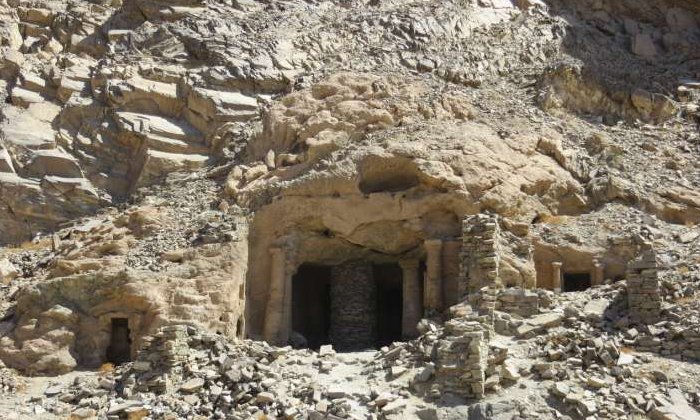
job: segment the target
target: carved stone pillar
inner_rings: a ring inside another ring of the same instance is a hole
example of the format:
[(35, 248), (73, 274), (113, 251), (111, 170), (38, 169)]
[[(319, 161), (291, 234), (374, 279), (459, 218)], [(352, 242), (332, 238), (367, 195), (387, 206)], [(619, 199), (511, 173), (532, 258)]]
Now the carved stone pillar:
[(402, 336), (405, 338), (414, 338), (418, 336), (417, 325), (422, 316), (422, 303), (420, 285), (419, 269), (419, 260), (404, 260), (399, 262), (401, 268), (403, 273), (402, 278)]
[(562, 262), (552, 262), (552, 287), (555, 292), (561, 292), (562, 288), (561, 287), (561, 272)]
[(426, 240), (424, 243), (427, 257), (426, 262), (426, 278), (424, 294), (424, 305), (426, 310), (431, 311), (441, 311), (443, 307), (442, 288), (442, 241), (438, 239), (433, 240)]
[(291, 279), (287, 279), (286, 260), (285, 250), (282, 248), (275, 247), (270, 249), (270, 280), (268, 297), (265, 316), (264, 333), (265, 340), (272, 344), (285, 344), (288, 337), (288, 323), (286, 311), (287, 307), (288, 293), (291, 297), (291, 288), (288, 284)]
[(602, 284), (604, 280), (604, 264), (599, 261), (601, 260), (595, 259), (593, 262), (594, 270), (593, 268), (592, 284), (593, 286)]

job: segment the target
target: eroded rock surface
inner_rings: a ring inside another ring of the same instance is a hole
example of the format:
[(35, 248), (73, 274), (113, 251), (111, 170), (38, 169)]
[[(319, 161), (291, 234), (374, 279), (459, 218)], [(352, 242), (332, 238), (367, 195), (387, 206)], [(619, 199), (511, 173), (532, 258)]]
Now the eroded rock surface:
[(700, 133), (700, 77), (696, 47), (700, 42), (700, 8), (691, 1), (534, 0), (362, 1), (155, 0), (57, 1), (0, 0), (0, 341), (1, 418), (372, 418), (397, 419), (626, 418), (637, 415), (657, 419), (696, 418), (700, 402), (696, 364), (700, 358), (697, 293), (700, 279)]

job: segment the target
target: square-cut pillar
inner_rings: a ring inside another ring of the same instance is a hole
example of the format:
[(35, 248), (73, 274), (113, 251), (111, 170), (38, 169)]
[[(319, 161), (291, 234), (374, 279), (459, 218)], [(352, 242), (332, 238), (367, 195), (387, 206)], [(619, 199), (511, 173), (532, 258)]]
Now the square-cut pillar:
[(270, 249), (270, 282), (265, 316), (264, 333), (265, 340), (272, 344), (276, 344), (283, 345), (287, 343), (289, 332), (288, 301), (291, 297), (291, 276), (288, 276), (286, 268), (286, 254), (283, 248), (275, 247)]
[(600, 260), (596, 259), (593, 262), (593, 267), (594, 265), (592, 276), (592, 285), (600, 285), (603, 283), (604, 279), (604, 264), (601, 263)]
[(562, 262), (552, 262), (551, 267), (552, 265), (552, 287), (555, 292), (561, 292), (561, 272)]
[(399, 264), (402, 270), (402, 337), (410, 339), (418, 336), (417, 326), (422, 316), (422, 305), (419, 269), (419, 260), (401, 260)]
[(440, 312), (443, 308), (442, 285), (442, 241), (437, 238), (432, 240), (426, 240), (424, 243), (426, 254), (426, 276), (424, 292), (424, 305), (426, 311), (435, 312)]

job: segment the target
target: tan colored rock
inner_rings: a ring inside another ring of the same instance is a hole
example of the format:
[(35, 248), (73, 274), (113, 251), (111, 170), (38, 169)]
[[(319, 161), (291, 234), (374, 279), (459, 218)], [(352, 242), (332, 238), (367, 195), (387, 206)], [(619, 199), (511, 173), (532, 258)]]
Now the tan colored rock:
[(209, 159), (210, 156), (194, 154), (184, 154), (163, 152), (155, 150), (150, 150), (145, 153), (142, 167), (134, 186), (135, 188), (153, 183), (157, 179), (169, 173), (184, 170), (191, 171), (204, 167)]
[(32, 103), (26, 110), (18, 107), (6, 107), (3, 111), (6, 119), (0, 123), (0, 130), (4, 133), (5, 138), (8, 142), (30, 148), (45, 149), (53, 148), (55, 136), (51, 123), (61, 109), (57, 106), (49, 103)]
[(66, 178), (82, 178), (83, 174), (77, 159), (71, 155), (59, 149), (53, 149), (51, 150), (39, 150), (35, 152), (31, 160), (24, 168), (28, 175), (40, 178), (47, 175), (53, 175)]
[(6, 258), (2, 258), (0, 261), (0, 282), (4, 284), (8, 283), (19, 275), (18, 271), (10, 261)]
[(15, 87), (11, 93), (11, 98), (14, 105), (26, 108), (33, 104), (43, 103), (45, 99), (38, 93), (36, 92), (18, 87)]
[(180, 116), (184, 103), (178, 96), (178, 89), (176, 84), (172, 83), (166, 83), (154, 80), (150, 80), (139, 76), (136, 76), (126, 80), (115, 80), (111, 79), (107, 81), (106, 89), (109, 101), (123, 110), (138, 113), (157, 115), (162, 115), (168, 117), (176, 117)]
[(17, 50), (21, 47), (22, 43), (22, 36), (17, 22), (15, 22), (8, 20), (3, 20), (0, 24), (0, 45), (4, 45), (8, 46), (12, 50)]
[[(208, 331), (216, 331), (231, 338), (240, 336), (245, 305), (241, 291), (244, 286), (247, 261), (247, 241), (243, 240), (207, 246), (187, 253), (187, 257), (164, 272), (156, 273), (149, 270), (124, 270), (124, 257), (117, 255), (84, 258), (104, 246), (101, 242), (85, 246), (70, 259), (59, 259), (54, 271), (47, 281), (35, 284), (23, 290), (18, 297), (17, 326), (11, 334), (0, 339), (0, 358), (8, 365), (32, 374), (56, 375), (74, 369), (77, 365), (95, 367), (103, 363), (106, 349), (109, 344), (112, 317), (127, 318), (133, 339), (131, 351), (134, 356), (142, 337), (163, 325), (176, 324), (196, 325)], [(142, 233), (161, 215), (153, 207), (133, 210), (127, 220), (118, 222), (131, 224)], [(99, 232), (104, 229), (96, 225), (85, 232)], [(81, 311), (72, 311), (70, 307), (80, 307)]]

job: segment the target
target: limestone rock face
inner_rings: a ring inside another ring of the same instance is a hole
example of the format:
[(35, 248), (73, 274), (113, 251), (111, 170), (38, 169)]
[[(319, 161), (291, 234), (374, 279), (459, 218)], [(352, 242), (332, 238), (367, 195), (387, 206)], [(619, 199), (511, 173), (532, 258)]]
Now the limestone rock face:
[(47, 3), (41, 8), (20, 6), (17, 13), (0, 4), (2, 25), (0, 29), (0, 72), (2, 97), (8, 97), (0, 121), (0, 172), (6, 174), (0, 184), (3, 197), (0, 227), (2, 243), (18, 243), (41, 231), (50, 230), (76, 216), (93, 213), (100, 207), (123, 200), (137, 188), (155, 183), (172, 171), (193, 171), (221, 155), (221, 138), (236, 124), (242, 124), (258, 115), (257, 91), (239, 86), (213, 86), (197, 76), (201, 69), (188, 70), (180, 65), (160, 66), (154, 62), (113, 66), (113, 59), (104, 60), (109, 51), (125, 51), (135, 42), (149, 42), (159, 35), (142, 28), (141, 36), (123, 27), (137, 26), (147, 19), (155, 21), (175, 21), (204, 10), (204, 2), (124, 2), (118, 1), (93, 11), (85, 4)]
[[(239, 290), (244, 279), (246, 255), (245, 242), (226, 246), (210, 246), (200, 252), (188, 254), (183, 262), (158, 275), (145, 271), (119, 269), (119, 261), (101, 261), (95, 258), (80, 257), (59, 262), (53, 278), (23, 291), (17, 299), (19, 309), (13, 333), (0, 339), (0, 358), (8, 365), (31, 374), (57, 375), (72, 370), (78, 365), (95, 367), (106, 361), (112, 318), (127, 318), (133, 339), (131, 350), (133, 356), (140, 345), (140, 338), (151, 333), (161, 326), (180, 323), (189, 323), (233, 337), (240, 335), (244, 305)], [(102, 247), (104, 253), (113, 254), (115, 249)]]
[[(36, 376), (58, 374), (108, 361), (132, 358), (140, 346), (163, 342), (144, 338), (163, 329), (210, 350), (223, 341), (246, 337), (283, 345), (334, 340), (339, 350), (388, 344), (384, 354), (393, 366), (377, 358), (370, 363), (394, 382), (390, 397), (337, 389), (272, 392), (287, 379), (276, 371), (298, 367), (288, 350), (267, 348), (250, 359), (232, 361), (217, 352), (214, 370), (182, 369), (193, 381), (182, 389), (188, 408), (179, 417), (226, 417), (235, 403), (246, 408), (245, 416), (435, 418), (431, 408), (414, 415), (407, 389), (438, 402), (442, 391), (478, 399), (521, 381), (573, 379), (551, 389), (565, 404), (543, 402), (541, 392), (532, 393), (537, 410), (517, 406), (521, 417), (544, 415), (614, 417), (627, 406), (663, 412), (661, 400), (643, 390), (638, 398), (621, 398), (629, 370), (614, 370), (614, 355), (627, 345), (659, 350), (678, 359), (699, 355), (696, 317), (681, 317), (669, 301), (692, 296), (699, 275), (700, 169), (698, 155), (700, 9), (695, 2), (679, 0), (359, 0), (325, 1), (285, 0), (0, 0), (0, 290), (0, 358), (8, 366)], [(141, 389), (118, 386), (102, 377), (104, 391), (123, 393), (107, 414), (142, 418), (149, 409), (131, 407)], [(295, 293), (309, 298), (309, 313), (318, 312), (318, 338), (294, 330)], [(646, 312), (671, 318), (636, 330), (628, 327), (638, 319), (617, 313), (623, 291)], [(523, 338), (506, 341), (520, 354), (549, 360), (518, 365), (504, 362), (507, 351), (489, 340), (498, 333)], [(647, 242), (660, 249), (654, 273), (634, 272), (630, 264)], [(379, 328), (378, 295), (402, 324)], [(332, 351), (327, 346), (314, 361), (323, 374), (333, 374)], [(293, 289), (304, 272), (329, 288)], [(436, 322), (454, 315), (447, 337), (438, 338)], [(453, 416), (487, 416), (498, 408), (476, 407)], [(286, 409), (298, 399), (314, 400), (314, 411)], [(561, 289), (590, 287), (593, 295), (557, 295)], [(393, 339), (415, 338), (420, 330), (424, 337), (409, 344), (389, 344)], [(576, 341), (558, 340), (568, 327), (575, 330)], [(136, 365), (150, 382), (150, 360)], [(355, 414), (353, 397), (372, 410)], [(324, 299), (332, 301), (326, 326)]]

